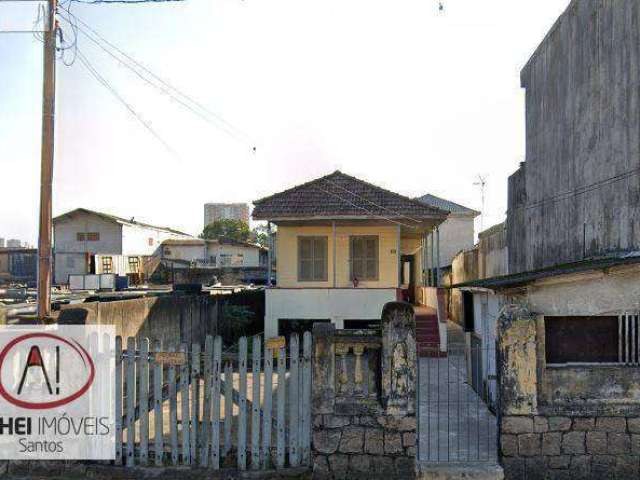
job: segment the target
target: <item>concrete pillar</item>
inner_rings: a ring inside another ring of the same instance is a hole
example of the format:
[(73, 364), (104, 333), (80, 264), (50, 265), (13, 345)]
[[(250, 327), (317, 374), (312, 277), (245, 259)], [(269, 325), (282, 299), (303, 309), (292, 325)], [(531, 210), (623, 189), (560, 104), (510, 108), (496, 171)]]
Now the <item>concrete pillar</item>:
[(334, 412), (336, 392), (335, 389), (335, 345), (334, 341), (335, 327), (332, 323), (315, 323), (313, 326), (313, 353), (312, 364), (313, 372), (312, 393), (312, 411), (313, 415), (326, 414), (330, 414)]
[(397, 239), (396, 243), (397, 247), (396, 246), (397, 255), (398, 277), (398, 288), (401, 288), (402, 284), (402, 263), (401, 256), (402, 258), (401, 249), (401, 226), (397, 224)]
[(332, 223), (332, 246), (333, 244), (332, 253), (332, 266), (333, 288), (337, 288), (336, 275), (336, 257), (337, 247), (336, 243), (337, 238), (336, 231), (336, 225), (334, 220)]
[(382, 402), (387, 414), (392, 415), (409, 415), (415, 413), (415, 406), (417, 371), (417, 362), (415, 332), (415, 317), (413, 308), (410, 304), (401, 302), (391, 302), (384, 306), (382, 316), (382, 347), (381, 370), (382, 374), (381, 383), (382, 390), (381, 395)]
[(273, 239), (271, 229), (271, 223), (268, 221), (267, 226), (268, 244), (267, 279), (267, 286), (270, 287), (272, 286), (272, 259), (273, 243)]
[(536, 342), (537, 318), (525, 307), (518, 305), (510, 305), (504, 307), (497, 321), (497, 376), (499, 380), (500, 416), (518, 415), (531, 415), (537, 413), (537, 346)]

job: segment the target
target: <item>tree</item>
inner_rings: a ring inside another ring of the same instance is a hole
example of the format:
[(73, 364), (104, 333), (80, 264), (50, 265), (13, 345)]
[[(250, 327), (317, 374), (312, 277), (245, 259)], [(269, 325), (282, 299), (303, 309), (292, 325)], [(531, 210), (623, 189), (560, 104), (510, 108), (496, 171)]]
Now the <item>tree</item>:
[(244, 242), (248, 240), (250, 236), (250, 230), (248, 224), (241, 220), (231, 219), (219, 219), (205, 227), (200, 237), (204, 239), (215, 239), (226, 238), (237, 241)]

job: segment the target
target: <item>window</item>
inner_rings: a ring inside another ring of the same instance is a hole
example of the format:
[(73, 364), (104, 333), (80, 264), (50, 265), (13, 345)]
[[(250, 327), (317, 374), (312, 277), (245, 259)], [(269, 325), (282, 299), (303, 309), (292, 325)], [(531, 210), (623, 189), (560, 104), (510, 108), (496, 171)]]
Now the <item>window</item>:
[(113, 273), (113, 264), (112, 257), (108, 256), (104, 256), (106, 257), (102, 257), (102, 273)]
[(140, 259), (139, 257), (129, 257), (128, 259), (129, 269), (129, 273), (139, 273)]
[(350, 241), (351, 275), (351, 280), (357, 279), (360, 280), (378, 280), (378, 261), (379, 241), (378, 236), (351, 236)]
[(303, 237), (298, 237), (298, 281), (327, 281), (327, 267), (328, 263), (327, 252), (327, 237), (321, 237), (305, 236)]
[(77, 234), (77, 241), (99, 241), (100, 237), (99, 233), (97, 232), (91, 232), (87, 233), (79, 232)]
[(297, 333), (301, 339), (304, 334), (304, 332), (310, 331), (311, 332), (315, 323), (330, 323), (330, 319), (278, 319), (278, 335), (286, 337), (288, 339), (293, 333)]
[(619, 361), (619, 316), (546, 316), (544, 320), (545, 326), (545, 356), (547, 364), (586, 363), (606, 363)]

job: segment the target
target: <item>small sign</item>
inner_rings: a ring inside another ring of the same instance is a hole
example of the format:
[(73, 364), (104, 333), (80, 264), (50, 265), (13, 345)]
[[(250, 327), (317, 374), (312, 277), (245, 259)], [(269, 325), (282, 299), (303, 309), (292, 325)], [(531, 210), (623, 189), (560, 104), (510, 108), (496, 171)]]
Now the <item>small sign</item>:
[(265, 349), (276, 350), (277, 352), (280, 348), (284, 348), (286, 345), (286, 340), (284, 336), (279, 336), (281, 337), (270, 338), (272, 339), (267, 339), (265, 342)]
[(182, 365), (186, 363), (186, 354), (183, 352), (156, 352), (154, 358), (157, 363), (169, 365)]

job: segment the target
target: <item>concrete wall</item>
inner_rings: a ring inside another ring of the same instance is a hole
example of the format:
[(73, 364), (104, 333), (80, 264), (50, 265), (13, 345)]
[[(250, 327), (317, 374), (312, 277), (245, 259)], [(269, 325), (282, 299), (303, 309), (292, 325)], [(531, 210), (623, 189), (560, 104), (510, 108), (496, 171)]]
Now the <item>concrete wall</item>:
[(510, 272), (515, 273), (618, 251), (640, 250), (640, 184), (638, 177), (640, 158), (640, 6), (636, 0), (574, 0), (553, 27), (521, 73), (522, 86), (526, 89), (526, 168), (510, 180), (509, 208), (508, 213)]
[(469, 216), (451, 215), (439, 226), (440, 236), (440, 260), (439, 267), (443, 267), (451, 265), (455, 256), (462, 251), (472, 248), (474, 244), (474, 218)]
[(507, 235), (506, 227), (505, 223), (501, 223), (490, 228), (479, 234), (478, 249), (478, 274), (479, 278), (489, 278), (508, 274), (508, 258)]
[(368, 320), (379, 319), (384, 305), (397, 299), (397, 292), (396, 288), (384, 289), (359, 288), (331, 289), (312, 288), (304, 289), (288, 289), (279, 287), (265, 290), (265, 322), (264, 329), (266, 338), (270, 338), (278, 335), (278, 319), (329, 319), (339, 329), (343, 328), (344, 320)]
[(123, 337), (135, 336), (146, 337), (153, 341), (159, 339), (168, 344), (188, 343), (203, 341), (207, 334), (216, 335), (218, 328), (219, 305), (218, 300), (211, 296), (195, 295), (174, 295), (108, 302), (95, 302), (61, 306), (59, 323), (114, 324), (118, 335)]

